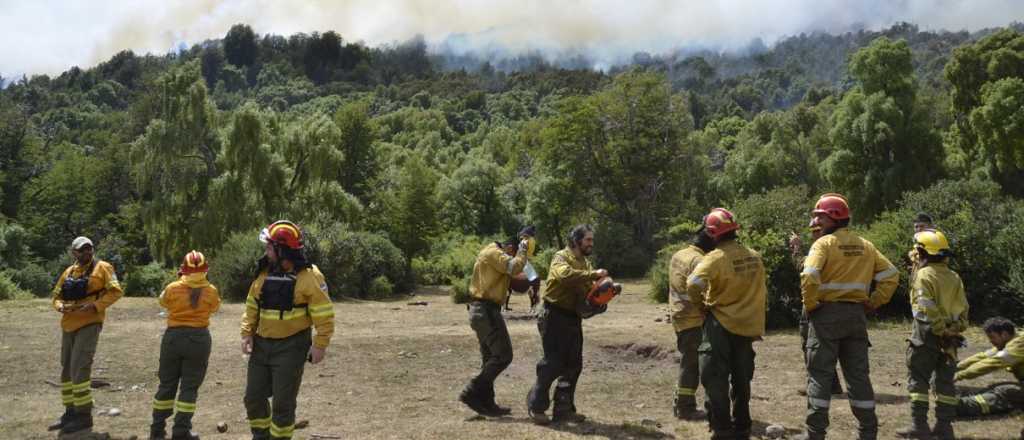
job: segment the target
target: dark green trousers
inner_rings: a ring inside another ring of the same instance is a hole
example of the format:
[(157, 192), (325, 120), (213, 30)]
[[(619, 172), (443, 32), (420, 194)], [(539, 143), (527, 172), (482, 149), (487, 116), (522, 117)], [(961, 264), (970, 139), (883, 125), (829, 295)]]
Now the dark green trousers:
[[(807, 359), (807, 341), (810, 324), (807, 311), (803, 311), (799, 323), (799, 330), (801, 341), (801, 346), (802, 356), (806, 365)], [(831, 392), (834, 394), (842, 393), (842, 387), (838, 373), (837, 371), (832, 382)]]
[(701, 382), (705, 390), (705, 407), (710, 427), (714, 433), (713, 438), (729, 438), (734, 434), (749, 433), (752, 423), (749, 406), (751, 391), (750, 383), (753, 378), (755, 366), (755, 353), (752, 347), (754, 338), (741, 336), (732, 333), (719, 322), (712, 312), (706, 316), (703, 327), (703, 338), (698, 350)]
[(852, 412), (858, 421), (858, 439), (863, 440), (875, 440), (878, 433), (878, 422), (875, 410), (875, 399), (870, 377), (868, 350), (870, 346), (867, 329), (867, 322), (863, 306), (858, 303), (833, 302), (823, 304), (809, 314), (810, 324), (807, 343), (808, 396), (808, 410), (806, 418), (807, 431), (811, 439), (824, 439), (829, 425), (829, 411), (831, 399), (831, 385), (836, 374), (837, 360), (843, 371)]
[(680, 360), (679, 377), (677, 383), (676, 398), (676, 407), (687, 411), (696, 409), (696, 392), (700, 383), (700, 373), (698, 348), (701, 344), (702, 334), (702, 327), (694, 327), (676, 333), (677, 348), (681, 356)]
[(580, 316), (544, 302), (538, 314), (537, 323), (542, 342), (543, 355), (536, 367), (537, 378), (528, 396), (528, 406), (534, 413), (544, 413), (552, 403), (549, 396), (551, 384), (558, 380), (554, 394), (554, 403), (553, 414), (576, 413), (574, 397), (576, 385), (582, 370), (582, 359), (583, 337)]
[[(253, 336), (253, 351), (249, 360), (244, 402), (254, 439), (290, 439), (293, 435), (298, 394), (307, 357), (311, 344), (311, 331), (308, 329), (286, 338), (272, 339)], [(267, 400), (273, 397), (272, 404)]]
[(78, 414), (91, 414), (93, 406), (93, 399), (91, 393), (91, 370), (102, 327), (100, 323), (87, 325), (73, 332), (63, 332), (61, 350), (61, 390), (62, 402), (67, 410), (71, 410)]
[(467, 387), (470, 392), (479, 396), (488, 402), (494, 401), (494, 383), (497, 377), (511, 364), (513, 357), (513, 351), (509, 333), (498, 304), (487, 301), (475, 301), (468, 305), (470, 326), (474, 331), (478, 339), (481, 356), (481, 369), (478, 375), (473, 378)]
[(151, 434), (162, 434), (166, 433), (166, 419), (176, 412), (172, 432), (174, 436), (185, 436), (191, 431), (198, 395), (198, 390), (205, 378), (212, 346), (211, 336), (207, 328), (176, 327), (167, 329), (162, 338), (158, 375), (160, 382), (153, 403)]
[(981, 392), (960, 397), (956, 409), (956, 417), (971, 417), (994, 414), (1004, 414), (1019, 409), (1024, 411), (1024, 385), (1020, 382), (1007, 382), (993, 385)]
[(915, 319), (907, 351), (908, 389), (910, 396), (912, 417), (919, 423), (927, 424), (927, 415), (929, 408), (929, 392), (933, 383), (936, 400), (936, 420), (950, 422), (956, 415), (956, 408), (959, 402), (953, 381), (956, 371), (956, 361), (942, 351), (938, 336), (932, 333), (928, 324)]

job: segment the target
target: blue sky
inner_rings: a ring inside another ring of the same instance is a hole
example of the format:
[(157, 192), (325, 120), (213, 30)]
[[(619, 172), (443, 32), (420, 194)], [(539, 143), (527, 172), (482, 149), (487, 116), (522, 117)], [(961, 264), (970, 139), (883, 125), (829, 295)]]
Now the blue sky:
[(682, 0), (500, 1), (358, 0), (336, 1), (233, 0), (127, 1), (101, 0), (0, 0), (0, 74), (8, 78), (25, 73), (57, 74), (74, 65), (89, 67), (123, 49), (162, 54), (180, 45), (222, 37), (233, 23), (250, 23), (257, 33), (291, 34), (297, 32), (336, 30), (347, 40), (362, 41), (372, 45), (404, 40), (419, 34), (435, 45), (445, 41), (459, 41), (459, 47), (467, 50), (498, 47), (509, 50), (581, 50), (605, 62), (641, 50), (658, 53), (685, 46), (738, 48), (759, 37), (769, 44), (784, 36), (819, 30), (839, 32), (860, 28), (878, 29), (899, 21), (909, 21), (931, 30), (975, 30), (1024, 20), (1024, 0)]

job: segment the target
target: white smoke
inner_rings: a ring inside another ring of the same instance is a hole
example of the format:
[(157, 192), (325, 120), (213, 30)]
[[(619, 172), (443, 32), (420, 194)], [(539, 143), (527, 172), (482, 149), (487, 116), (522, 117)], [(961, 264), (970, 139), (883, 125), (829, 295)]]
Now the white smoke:
[(184, 0), (171, 2), (154, 0), (54, 0), (42, 2), (0, 0), (0, 56), (0, 74), (9, 78), (20, 73), (58, 73), (74, 65), (91, 66), (124, 49), (162, 54), (182, 43), (192, 44), (223, 36), (233, 23), (249, 23), (257, 33), (287, 35), (299, 32), (335, 30), (347, 40), (379, 45), (423, 35), (431, 46), (464, 52), (508, 52), (583, 53), (596, 62), (611, 63), (643, 50), (655, 54), (688, 47), (731, 49), (743, 47), (758, 37), (769, 45), (785, 36), (814, 31), (838, 33), (862, 28), (879, 29), (904, 20), (927, 30), (972, 30), (1005, 25), (1024, 18), (1024, 0), (721, 0), (717, 1), (689, 0), (565, 0), (561, 1), (517, 0), (397, 0), (289, 1), (267, 0)]

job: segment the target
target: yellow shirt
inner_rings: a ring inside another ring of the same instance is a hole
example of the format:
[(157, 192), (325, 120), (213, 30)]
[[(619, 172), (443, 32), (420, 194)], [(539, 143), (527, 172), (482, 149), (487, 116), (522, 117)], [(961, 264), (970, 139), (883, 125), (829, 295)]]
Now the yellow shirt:
[(958, 371), (955, 376), (956, 381), (975, 378), (997, 370), (1004, 369), (1014, 375), (1018, 381), (1024, 382), (1024, 334), (1019, 334), (1008, 342), (1002, 351), (995, 347), (983, 352), (978, 353), (960, 362), (957, 366)]
[[(805, 310), (811, 311), (818, 307), (819, 302), (860, 302), (869, 301), (873, 309), (888, 303), (898, 284), (899, 272), (875, 247), (872, 243), (852, 233), (846, 228), (839, 228), (834, 232), (821, 237), (813, 244), (807, 257), (804, 261), (804, 268), (801, 274), (801, 292)], [(875, 291), (868, 295), (872, 280), (876, 282)]]
[(961, 333), (967, 328), (969, 307), (961, 278), (954, 271), (949, 269), (947, 263), (930, 263), (917, 270), (912, 282), (910, 298), (914, 319), (929, 323), (932, 332), (940, 336), (953, 335)]
[(507, 254), (495, 243), (491, 243), (483, 248), (479, 253), (475, 262), (470, 287), (470, 296), (478, 300), (486, 300), (500, 305), (504, 303), (512, 276), (522, 271), (527, 261), (526, 252), (519, 253), (514, 258)]
[(765, 334), (767, 299), (766, 274), (760, 254), (731, 240), (718, 244), (716, 249), (704, 256), (688, 279), (686, 291), (694, 303), (702, 303), (708, 308), (727, 330), (737, 335), (749, 337), (758, 337)]
[(105, 261), (97, 260), (88, 282), (86, 291), (91, 294), (98, 293), (76, 301), (64, 301), (61, 295), (61, 289), (66, 278), (70, 275), (76, 278), (81, 278), (85, 271), (90, 265), (80, 266), (77, 262), (63, 271), (52, 292), (52, 306), (59, 311), (61, 307), (78, 307), (89, 304), (95, 304), (96, 312), (77, 310), (62, 314), (61, 325), (63, 331), (68, 332), (75, 331), (87, 325), (104, 322), (105, 316), (105, 310), (124, 295), (113, 266)]
[(577, 305), (589, 291), (593, 283), (598, 277), (597, 273), (586, 258), (577, 258), (570, 247), (557, 252), (552, 258), (549, 268), (549, 273), (545, 285), (543, 300), (564, 310), (576, 312)]
[(672, 318), (673, 327), (676, 332), (702, 326), (704, 319), (704, 311), (701, 303), (694, 303), (686, 292), (687, 279), (697, 266), (705, 254), (702, 248), (691, 245), (678, 251), (672, 256), (669, 267), (669, 275), (670, 305), (673, 313)]
[(262, 271), (251, 285), (246, 301), (246, 306), (241, 325), (241, 336), (250, 336), (254, 334), (264, 338), (279, 339), (288, 337), (313, 326), (317, 329), (312, 343), (319, 348), (325, 348), (329, 345), (334, 329), (334, 313), (324, 276), (315, 265), (296, 273), (294, 292), (294, 308), (290, 311), (282, 313), (278, 310), (259, 309), (259, 301), (264, 281), (267, 276), (267, 270)]
[[(182, 275), (179, 280), (171, 283), (160, 294), (159, 301), (160, 305), (167, 309), (167, 327), (190, 327), (205, 328), (209, 326), (209, 317), (219, 309), (221, 301), (217, 288), (208, 282), (205, 273)], [(191, 303), (192, 289), (200, 289), (199, 301), (194, 309)]]

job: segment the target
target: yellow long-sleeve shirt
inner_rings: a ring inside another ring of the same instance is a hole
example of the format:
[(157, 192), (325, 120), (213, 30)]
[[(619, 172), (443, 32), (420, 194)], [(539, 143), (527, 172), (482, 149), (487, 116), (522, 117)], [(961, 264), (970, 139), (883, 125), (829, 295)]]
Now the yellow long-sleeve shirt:
[(741, 336), (756, 337), (764, 335), (766, 318), (767, 300), (766, 274), (760, 254), (731, 240), (720, 244), (715, 249), (703, 257), (687, 281), (686, 292), (694, 303), (703, 303), (728, 331)]
[(483, 248), (479, 253), (475, 262), (470, 287), (470, 296), (476, 299), (489, 301), (499, 305), (504, 303), (512, 276), (522, 271), (527, 261), (527, 252), (520, 252), (514, 257), (507, 255), (497, 243), (491, 243)]
[[(221, 303), (218, 289), (207, 281), (205, 272), (196, 274), (184, 275), (178, 280), (167, 285), (160, 295), (159, 300), (160, 305), (167, 309), (167, 327), (188, 327), (205, 328), (209, 326), (209, 316), (218, 311)], [(191, 302), (192, 289), (200, 289), (199, 299), (197, 303), (197, 307), (193, 308)]]
[(673, 327), (676, 332), (702, 326), (704, 319), (704, 312), (702, 303), (694, 303), (686, 292), (687, 280), (706, 253), (694, 244), (678, 251), (672, 256), (669, 266), (669, 272), (670, 306), (673, 313), (672, 318)]
[(944, 263), (930, 263), (917, 270), (912, 282), (910, 298), (914, 319), (929, 323), (932, 332), (940, 336), (959, 334), (967, 328), (969, 307), (963, 285), (959, 276)]
[(324, 276), (315, 265), (297, 272), (294, 290), (294, 306), (292, 310), (282, 314), (279, 310), (260, 309), (259, 304), (262, 287), (267, 276), (267, 271), (261, 272), (251, 286), (246, 299), (246, 305), (241, 324), (241, 333), (243, 337), (255, 334), (263, 338), (279, 339), (288, 337), (313, 326), (317, 330), (312, 344), (319, 348), (327, 348), (334, 331), (334, 312)]
[(1019, 334), (1010, 340), (1002, 350), (995, 347), (983, 352), (978, 353), (960, 362), (957, 366), (958, 371), (955, 376), (955, 380), (965, 380), (974, 378), (1002, 369), (1006, 370), (1015, 376), (1018, 381), (1024, 382), (1024, 334)]
[(564, 310), (576, 312), (576, 307), (591, 288), (592, 284), (598, 277), (597, 273), (586, 258), (577, 258), (570, 247), (557, 252), (552, 258), (543, 296), (543, 300)]
[[(113, 266), (105, 261), (97, 260), (88, 282), (86, 290), (90, 295), (82, 299), (74, 301), (62, 299), (61, 289), (65, 280), (69, 275), (80, 279), (92, 263), (80, 266), (77, 262), (64, 270), (58, 279), (52, 293), (52, 307), (59, 312), (62, 307), (76, 310), (62, 314), (61, 323), (62, 330), (66, 332), (75, 331), (87, 325), (105, 322), (105, 310), (123, 296), (123, 291), (118, 280)], [(85, 311), (78, 308), (90, 304), (95, 304), (96, 312)]]
[[(801, 292), (805, 310), (811, 311), (818, 307), (819, 302), (860, 302), (869, 301), (872, 307), (876, 308), (888, 303), (898, 284), (899, 272), (884, 255), (879, 252), (871, 242), (852, 233), (846, 228), (839, 228), (835, 232), (821, 237), (813, 244), (807, 257), (804, 261), (804, 268), (801, 274)], [(873, 279), (876, 283), (875, 291), (869, 294), (870, 286)]]

